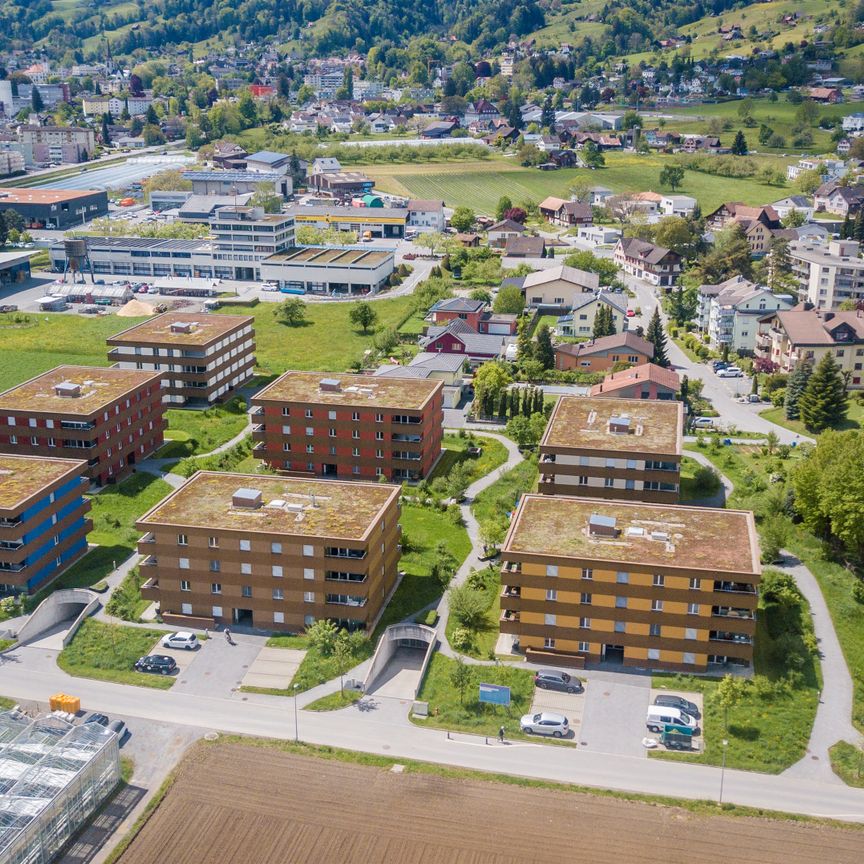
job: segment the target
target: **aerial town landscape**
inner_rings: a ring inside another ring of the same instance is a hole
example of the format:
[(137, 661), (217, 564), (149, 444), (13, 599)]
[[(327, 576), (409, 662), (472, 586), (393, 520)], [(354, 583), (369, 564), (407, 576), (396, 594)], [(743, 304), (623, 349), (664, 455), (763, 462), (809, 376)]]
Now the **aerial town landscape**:
[(0, 0), (0, 864), (399, 862), (470, 864), (666, 862), (672, 855), (691, 864), (861, 864), (864, 840), (864, 1), (844, 0), (509, 0), (414, 4), (397, 0)]

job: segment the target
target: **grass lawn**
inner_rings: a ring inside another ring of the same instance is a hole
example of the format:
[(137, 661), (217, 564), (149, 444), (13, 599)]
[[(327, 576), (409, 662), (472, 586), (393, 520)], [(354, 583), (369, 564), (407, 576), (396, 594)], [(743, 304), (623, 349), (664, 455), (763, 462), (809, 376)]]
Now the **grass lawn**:
[(338, 691), (323, 697), (305, 706), (304, 710), (317, 711), (327, 711), (338, 710), (353, 704), (360, 700), (364, 696), (359, 691)]
[(497, 481), (477, 495), (472, 505), (472, 511), (480, 524), (498, 522), (502, 527), (506, 527), (510, 515), (522, 494), (536, 489), (539, 474), (536, 458), (532, 456), (502, 475)]
[(136, 565), (129, 572), (122, 582), (112, 593), (106, 607), (107, 614), (126, 621), (139, 622), (142, 614), (152, 602), (141, 597), (140, 590), (141, 585), (146, 581), (145, 575), (141, 573), (140, 568)]
[(439, 543), (444, 543), (456, 562), (456, 567), (460, 566), (470, 552), (471, 547), (467, 532), (463, 525), (456, 525), (445, 512), (405, 503), (402, 507), (401, 523), (403, 530), (403, 552), (399, 566), (405, 575), (378, 623), (372, 641), (376, 640), (387, 626), (405, 619), (438, 599), (442, 593), (441, 584), (430, 575), (432, 566), (437, 557), (436, 548)]
[[(760, 416), (769, 421), (803, 435), (812, 437), (814, 433), (808, 432), (801, 420), (790, 420), (786, 418), (784, 408), (780, 406), (760, 412)], [(848, 411), (846, 421), (840, 426), (840, 430), (860, 429), (864, 420), (864, 405), (854, 397), (848, 401)]]
[[(226, 314), (253, 315), (258, 370), (267, 375), (278, 375), (289, 369), (332, 371), (344, 371), (354, 362), (362, 359), (364, 351), (370, 347), (374, 333), (363, 334), (361, 330), (350, 323), (348, 315), (353, 304), (349, 302), (334, 303), (306, 303), (306, 324), (292, 327), (279, 322), (274, 315), (275, 304), (261, 303), (255, 306), (233, 305), (225, 309)], [(371, 303), (378, 315), (377, 328), (397, 328), (410, 313), (412, 301), (411, 296), (377, 300)]]
[(833, 770), (847, 785), (864, 788), (864, 750), (845, 741), (840, 741), (831, 747), (829, 751)]
[(173, 439), (163, 447), (159, 454), (163, 458), (205, 454), (239, 434), (247, 426), (248, 418), (245, 402), (242, 398), (236, 397), (223, 404), (212, 406), (202, 411), (185, 409), (167, 409), (166, 416), (168, 423), (165, 439)]
[(699, 466), (698, 462), (690, 457), (684, 456), (681, 463), (680, 482), (680, 495), (682, 503), (702, 497), (696, 492), (694, 475), (695, 471)]
[(16, 703), (15, 701), (6, 697), (0, 696), (0, 709), (7, 710), (12, 708)]
[(138, 658), (151, 652), (157, 640), (168, 632), (108, 624), (91, 618), (85, 621), (71, 642), (58, 656), (57, 665), (69, 674), (78, 677), (90, 678), (159, 689), (168, 689), (174, 684), (174, 677), (135, 672), (133, 665)]
[[(501, 580), (500, 570), (495, 567), (481, 571), (484, 577), (482, 591), (487, 604), (485, 619), (479, 627), (470, 631), (471, 637), (470, 643), (460, 647), (461, 652), (469, 656), (481, 659), (495, 659), (495, 646), (500, 632), (499, 628)], [(452, 613), (447, 619), (446, 634), (449, 643), (453, 644), (453, 635), (460, 627)]]
[(10, 647), (15, 644), (15, 639), (0, 639), (0, 652)]
[[(530, 710), (534, 690), (533, 673), (508, 666), (467, 666), (471, 673), (471, 681), (464, 694), (464, 701), (460, 701), (460, 695), (450, 679), (457, 661), (436, 652), (431, 659), (418, 699), (429, 703), (429, 717), (423, 720), (415, 719), (415, 724), (496, 737), (500, 726), (504, 725), (508, 738), (523, 737), (519, 725), (520, 717)], [(478, 687), (481, 682), (508, 686), (511, 690), (511, 707), (478, 703)]]
[[(443, 441), (444, 452), (434, 470), (428, 479), (430, 482), (436, 478), (446, 476), (457, 463), (465, 462), (470, 470), (470, 484), (504, 464), (507, 459), (507, 448), (497, 439), (486, 436), (471, 434), (462, 437), (457, 434), (445, 433)], [(482, 451), (479, 457), (468, 457), (467, 449), (472, 446), (480, 446)]]
[(45, 313), (17, 314), (0, 316), (0, 390), (4, 390), (61, 364), (109, 366), (105, 339), (146, 319), (142, 318), (118, 318), (114, 315), (102, 316), (87, 316)]

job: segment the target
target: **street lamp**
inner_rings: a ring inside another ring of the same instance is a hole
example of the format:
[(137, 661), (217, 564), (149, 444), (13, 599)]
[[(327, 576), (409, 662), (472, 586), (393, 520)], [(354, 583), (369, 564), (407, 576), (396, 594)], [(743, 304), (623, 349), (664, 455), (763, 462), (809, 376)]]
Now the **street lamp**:
[(726, 756), (726, 752), (729, 741), (726, 739), (722, 740), (723, 751), (722, 755), (720, 788), (718, 804), (722, 806), (723, 792), (725, 772)]
[(299, 742), (298, 721), (297, 700), (298, 696), (299, 684), (294, 684), (293, 688), (294, 702), (295, 735), (295, 744)]

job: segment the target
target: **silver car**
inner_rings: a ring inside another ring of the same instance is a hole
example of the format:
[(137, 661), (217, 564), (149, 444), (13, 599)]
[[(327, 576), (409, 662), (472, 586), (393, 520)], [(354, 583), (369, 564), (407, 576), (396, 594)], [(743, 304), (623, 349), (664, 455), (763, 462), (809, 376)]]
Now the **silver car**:
[(527, 734), (551, 735), (556, 738), (561, 738), (569, 734), (570, 729), (568, 720), (564, 715), (548, 712), (542, 712), (535, 714), (525, 714), (520, 721), (520, 729)]
[(183, 631), (168, 634), (163, 638), (162, 643), (163, 647), (189, 650), (193, 650), (197, 648), (199, 644), (197, 637), (194, 633)]

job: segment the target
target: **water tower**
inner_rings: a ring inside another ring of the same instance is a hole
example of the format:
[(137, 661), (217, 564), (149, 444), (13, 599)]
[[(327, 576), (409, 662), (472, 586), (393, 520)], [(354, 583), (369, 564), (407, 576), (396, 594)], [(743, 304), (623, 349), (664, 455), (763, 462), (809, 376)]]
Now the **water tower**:
[(64, 246), (65, 258), (63, 278), (65, 282), (67, 273), (71, 273), (72, 285), (79, 281), (78, 275), (82, 284), (86, 282), (86, 272), (90, 273), (91, 283), (95, 281), (92, 264), (89, 255), (86, 239), (64, 239)]

